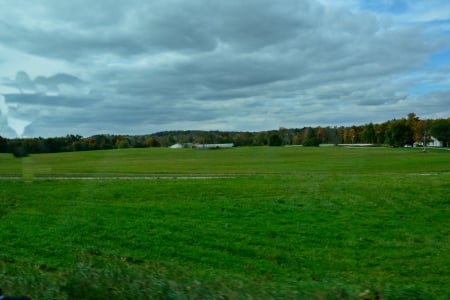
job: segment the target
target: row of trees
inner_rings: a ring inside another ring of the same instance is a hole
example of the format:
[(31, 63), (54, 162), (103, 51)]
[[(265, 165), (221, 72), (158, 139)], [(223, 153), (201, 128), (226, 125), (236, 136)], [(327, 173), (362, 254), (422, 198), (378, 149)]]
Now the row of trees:
[(113, 149), (121, 148), (166, 147), (176, 143), (190, 143), (194, 144), (213, 143), (233, 143), (237, 146), (262, 146), (266, 145), (273, 146), (293, 145), (316, 146), (323, 144), (351, 144), (362, 143), (382, 145), (389, 145), (395, 147), (426, 141), (432, 136), (443, 142), (448, 148), (450, 139), (450, 119), (420, 120), (414, 113), (410, 113), (407, 117), (378, 124), (369, 123), (364, 125), (345, 127), (306, 127), (299, 129), (293, 129), (281, 128), (277, 130), (254, 132), (191, 131), (168, 131), (147, 135), (132, 136), (118, 135), (97, 135), (85, 138), (78, 135), (68, 135), (64, 137), (7, 139), (0, 136), (0, 152), (7, 153), (12, 153), (17, 156), (23, 156), (29, 153), (45, 153), (71, 151), (79, 151)]

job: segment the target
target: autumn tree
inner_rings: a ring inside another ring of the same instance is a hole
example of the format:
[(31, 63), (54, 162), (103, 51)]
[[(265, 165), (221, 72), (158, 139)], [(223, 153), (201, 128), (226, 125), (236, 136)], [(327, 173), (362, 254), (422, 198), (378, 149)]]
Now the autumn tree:
[(339, 127), (337, 130), (338, 135), (338, 139), (340, 143), (345, 143), (346, 132), (346, 128), (344, 127)]
[(114, 144), (117, 149), (118, 147), (121, 142), (122, 141), (126, 139), (127, 138), (121, 135), (117, 136), (115, 138)]
[(385, 143), (385, 132), (387, 127), (387, 123), (384, 123), (380, 124), (374, 124), (375, 136), (375, 143), (380, 144), (380, 145)]
[(321, 143), (326, 143), (326, 135), (325, 131), (322, 127), (318, 127), (316, 130), (316, 137), (320, 142)]
[(419, 120), (413, 124), (413, 138), (415, 142), (423, 142), (424, 138), (426, 138), (426, 126), (424, 121), (423, 120)]
[(147, 137), (145, 140), (144, 145), (146, 147), (159, 147), (160, 145), (156, 138), (151, 137)]
[(301, 145), (302, 143), (302, 136), (300, 130), (293, 138), (293, 145)]
[(120, 135), (121, 136), (117, 136), (115, 142), (115, 146), (118, 148), (128, 148), (130, 147), (130, 143), (127, 137)]
[(349, 129), (347, 139), (349, 139), (350, 140), (352, 144), (354, 144), (356, 140), (356, 131), (355, 126), (354, 126)]

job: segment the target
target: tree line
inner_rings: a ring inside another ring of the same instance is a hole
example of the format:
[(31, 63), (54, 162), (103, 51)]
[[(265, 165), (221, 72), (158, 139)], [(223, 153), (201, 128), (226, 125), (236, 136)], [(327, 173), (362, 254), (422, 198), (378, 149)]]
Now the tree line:
[(158, 147), (167, 147), (176, 143), (185, 144), (207, 144), (232, 143), (236, 146), (281, 146), (292, 145), (315, 146), (322, 144), (356, 144), (360, 143), (378, 145), (386, 145), (394, 147), (401, 147), (405, 145), (411, 145), (415, 142), (428, 142), (432, 136), (443, 142), (444, 147), (449, 147), (450, 135), (450, 118), (444, 119), (436, 119), (420, 120), (414, 113), (410, 113), (406, 118), (392, 120), (377, 124), (370, 123), (362, 125), (331, 127), (307, 127), (290, 129), (286, 128), (280, 128), (276, 130), (253, 132), (225, 131), (200, 131), (196, 130), (174, 131), (166, 131), (145, 135), (123, 135), (101, 134), (85, 138), (79, 135), (68, 135), (64, 137), (42, 138), (22, 138), (8, 139), (0, 136), (0, 153), (13, 153), (17, 158), (33, 153), (49, 153), (73, 151), (103, 150), (108, 149)]

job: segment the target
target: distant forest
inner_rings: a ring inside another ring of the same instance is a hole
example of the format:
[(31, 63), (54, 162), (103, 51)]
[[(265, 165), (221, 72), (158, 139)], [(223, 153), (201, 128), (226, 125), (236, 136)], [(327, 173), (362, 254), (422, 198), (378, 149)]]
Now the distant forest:
[(236, 146), (281, 146), (292, 145), (315, 146), (322, 144), (355, 144), (359, 143), (400, 147), (418, 142), (428, 141), (432, 136), (443, 142), (444, 147), (449, 147), (450, 135), (450, 119), (420, 120), (414, 113), (410, 113), (406, 118), (390, 120), (380, 124), (369, 123), (364, 125), (345, 127), (305, 127), (297, 129), (280, 128), (276, 130), (253, 132), (215, 131), (199, 131), (195, 130), (177, 131), (166, 131), (145, 135), (125, 135), (103, 134), (86, 137), (75, 135), (68, 135), (64, 137), (39, 138), (22, 138), (8, 139), (0, 136), (0, 153), (13, 153), (17, 158), (35, 153), (46, 153), (113, 149), (124, 148), (167, 147), (177, 143), (184, 144), (207, 144), (232, 143)]

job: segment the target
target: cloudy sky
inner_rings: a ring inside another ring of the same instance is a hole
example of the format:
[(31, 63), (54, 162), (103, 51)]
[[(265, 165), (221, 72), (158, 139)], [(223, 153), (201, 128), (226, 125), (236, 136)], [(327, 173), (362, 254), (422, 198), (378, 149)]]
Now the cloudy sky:
[(450, 0), (229, 0), (223, 1), (199, 0), (126, 0), (81, 0), (59, 1), (0, 0), (0, 135), (5, 137), (28, 136), (52, 137), (73, 134), (88, 136), (101, 133), (122, 134), (143, 134), (166, 130), (185, 130), (190, 129), (256, 131), (287, 127), (356, 125), (405, 117), (410, 112), (415, 112), (421, 119), (450, 117)]

